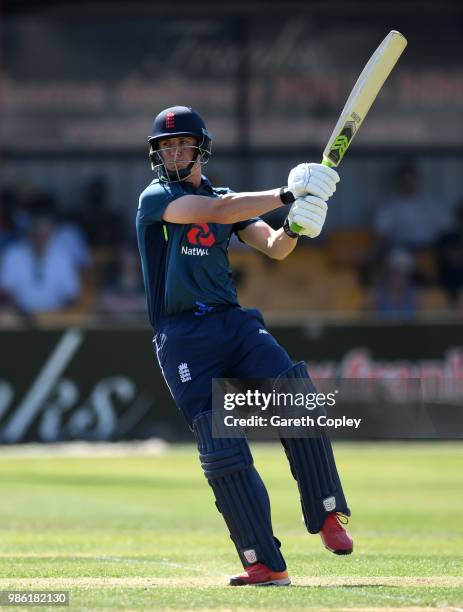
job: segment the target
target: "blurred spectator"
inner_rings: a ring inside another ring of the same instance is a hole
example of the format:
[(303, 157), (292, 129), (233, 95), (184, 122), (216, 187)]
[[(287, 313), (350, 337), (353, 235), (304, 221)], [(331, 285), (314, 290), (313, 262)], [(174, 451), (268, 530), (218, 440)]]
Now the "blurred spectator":
[(84, 236), (76, 224), (67, 221), (58, 224), (53, 239), (55, 245), (67, 252), (74, 266), (79, 270), (89, 267), (90, 261), (90, 253)]
[(26, 189), (17, 189), (10, 187), (5, 187), (0, 194), (0, 209), (1, 213), (0, 224), (0, 249), (10, 242), (22, 237), (25, 235), (29, 222), (29, 215), (28, 206), (31, 193)]
[(56, 311), (62, 309), (78, 297), (80, 289), (79, 276), (76, 268), (68, 251), (56, 241), (56, 227), (54, 218), (49, 214), (42, 213), (31, 215), (27, 238), (11, 243), (5, 247), (0, 265), (0, 289), (4, 291), (11, 304), (22, 314), (29, 315), (46, 311)]
[(435, 199), (422, 192), (421, 177), (417, 168), (412, 162), (400, 166), (397, 170), (395, 180), (395, 194), (380, 206), (374, 221), (374, 228), (380, 239), (380, 248), (402, 247), (414, 251), (431, 246), (442, 233), (450, 227), (450, 206), (444, 201)]
[(146, 308), (146, 299), (143, 286), (140, 261), (137, 249), (133, 245), (120, 248), (116, 261), (109, 265), (106, 271), (105, 277), (98, 307), (99, 312), (118, 319), (131, 319), (145, 316)]
[(373, 226), (376, 235), (373, 249), (360, 269), (360, 276), (363, 285), (370, 286), (374, 283), (374, 279), (381, 275), (387, 267), (391, 251), (395, 249), (405, 249), (412, 260), (412, 268), (417, 267), (415, 277), (422, 285), (431, 281), (429, 269), (420, 273), (416, 264), (418, 258), (427, 255), (434, 261), (434, 252), (428, 252), (433, 248), (438, 237), (451, 226), (450, 206), (446, 201), (438, 200), (423, 193), (421, 176), (415, 164), (410, 162), (400, 165), (397, 169), (395, 174), (393, 195), (378, 207)]
[(463, 198), (457, 205), (455, 211), (455, 224), (453, 230), (442, 235), (438, 241), (436, 247), (438, 267), (438, 278), (447, 295), (450, 307), (457, 307), (463, 285)]
[(30, 213), (34, 215), (42, 215), (49, 216), (57, 220), (51, 239), (54, 246), (66, 251), (73, 265), (79, 270), (88, 266), (90, 262), (90, 254), (85, 237), (78, 225), (66, 219), (60, 218), (58, 208), (55, 199), (51, 194), (45, 193), (38, 193), (32, 200), (30, 204)]
[[(50, 193), (36, 191), (30, 187), (25, 188), (7, 188), (2, 193), (2, 209), (0, 235), (0, 248), (12, 242), (26, 237), (34, 215), (42, 215), (58, 219), (58, 208), (54, 198)], [(52, 238), (56, 245), (67, 251), (77, 269), (87, 268), (90, 262), (90, 255), (84, 235), (77, 225), (66, 220), (61, 220), (55, 227)]]
[(385, 259), (383, 266), (376, 283), (371, 292), (367, 306), (368, 310), (377, 312), (383, 319), (411, 319), (416, 314), (418, 307), (418, 296), (413, 278), (414, 266), (414, 257), (404, 249), (393, 249)]
[(124, 221), (122, 215), (113, 210), (109, 203), (109, 192), (108, 185), (104, 177), (97, 176), (90, 180), (86, 188), (84, 197), (82, 210), (78, 214), (77, 219), (84, 232), (91, 247), (105, 247), (118, 246), (123, 242), (126, 233)]

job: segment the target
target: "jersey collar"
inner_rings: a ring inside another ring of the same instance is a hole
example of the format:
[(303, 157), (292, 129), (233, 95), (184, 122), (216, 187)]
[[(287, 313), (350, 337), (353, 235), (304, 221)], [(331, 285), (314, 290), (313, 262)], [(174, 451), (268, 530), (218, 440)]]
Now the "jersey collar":
[(201, 179), (201, 183), (197, 189), (190, 183), (187, 181), (180, 181), (178, 184), (182, 189), (185, 193), (194, 194), (213, 195), (213, 188), (211, 183), (208, 178), (202, 175)]

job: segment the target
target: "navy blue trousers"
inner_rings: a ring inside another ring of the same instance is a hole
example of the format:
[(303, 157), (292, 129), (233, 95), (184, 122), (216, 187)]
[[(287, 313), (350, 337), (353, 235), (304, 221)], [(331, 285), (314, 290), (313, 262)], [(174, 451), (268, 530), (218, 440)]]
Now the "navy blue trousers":
[(153, 343), (162, 372), (177, 405), (185, 417), (190, 427), (198, 414), (212, 410), (211, 389), (211, 378), (274, 378), (292, 366), (292, 361), (287, 353), (266, 329), (261, 313), (257, 310), (238, 307), (230, 307), (213, 311), (199, 316), (193, 312), (189, 312), (167, 318), (159, 327)]
[[(212, 406), (212, 378), (276, 378), (280, 376), (309, 378), (304, 364), (293, 365), (287, 353), (267, 331), (261, 314), (258, 310), (230, 307), (208, 312), (199, 316), (192, 312), (168, 318), (159, 327), (154, 342), (159, 363), (174, 400), (194, 432), (198, 445), (202, 467), (216, 498), (216, 505), (223, 515), (244, 567), (259, 561), (276, 571), (282, 571), (286, 565), (280, 550), (280, 544), (273, 534), (269, 499), (265, 487), (253, 465), (252, 457), (245, 439), (216, 440), (212, 436), (210, 422)], [(349, 514), (337, 473), (329, 440), (324, 436), (319, 439), (296, 439), (282, 440), (294, 476), (298, 483), (307, 529), (314, 533), (319, 531), (329, 511), (336, 510)], [(329, 500), (331, 507), (325, 507)]]

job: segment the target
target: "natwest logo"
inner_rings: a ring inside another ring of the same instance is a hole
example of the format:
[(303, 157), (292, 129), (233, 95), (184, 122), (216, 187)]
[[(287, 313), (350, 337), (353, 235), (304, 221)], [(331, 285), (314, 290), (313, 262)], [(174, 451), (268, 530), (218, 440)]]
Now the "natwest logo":
[(214, 244), (216, 240), (214, 235), (210, 229), (208, 224), (204, 223), (205, 224), (195, 224), (188, 230), (187, 235), (187, 239), (190, 245), (199, 245), (205, 247), (210, 247)]

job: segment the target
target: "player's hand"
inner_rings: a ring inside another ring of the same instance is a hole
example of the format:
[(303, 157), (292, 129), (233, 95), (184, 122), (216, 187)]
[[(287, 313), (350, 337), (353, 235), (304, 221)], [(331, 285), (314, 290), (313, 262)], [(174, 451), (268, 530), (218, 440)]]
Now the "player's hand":
[(327, 201), (336, 191), (336, 184), (340, 179), (338, 174), (333, 168), (316, 163), (302, 163), (291, 170), (288, 177), (288, 188), (296, 198), (310, 194)]
[(293, 222), (303, 229), (296, 232), (300, 235), (304, 235), (313, 238), (317, 237), (320, 233), (324, 224), (327, 212), (327, 204), (322, 198), (311, 195), (306, 195), (295, 200), (291, 207), (287, 220), (290, 228)]

